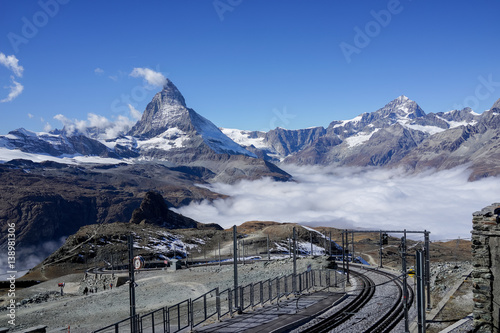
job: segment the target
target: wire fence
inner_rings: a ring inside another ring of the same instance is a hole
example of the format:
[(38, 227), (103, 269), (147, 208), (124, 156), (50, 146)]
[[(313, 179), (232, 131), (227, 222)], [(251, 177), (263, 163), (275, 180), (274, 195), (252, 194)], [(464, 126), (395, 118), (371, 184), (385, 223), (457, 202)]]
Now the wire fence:
[[(235, 290), (230, 288), (220, 291), (218, 287), (194, 299), (188, 299), (174, 305), (163, 307), (147, 313), (127, 318), (92, 332), (95, 333), (123, 333), (127, 332), (140, 333), (153, 332), (174, 333), (189, 328), (191, 331), (195, 327), (211, 319), (217, 321), (226, 316), (233, 317), (235, 313), (250, 309), (270, 303), (278, 303), (281, 299), (291, 296), (326, 288), (338, 288), (344, 285), (346, 276), (334, 270), (309, 270), (296, 275), (292, 274), (265, 280), (239, 287)], [(237, 301), (236, 292), (239, 296)]]

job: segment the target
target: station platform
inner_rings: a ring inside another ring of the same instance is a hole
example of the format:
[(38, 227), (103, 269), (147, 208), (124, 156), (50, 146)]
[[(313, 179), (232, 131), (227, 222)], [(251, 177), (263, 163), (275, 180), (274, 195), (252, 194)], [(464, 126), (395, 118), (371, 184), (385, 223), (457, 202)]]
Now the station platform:
[(231, 318), (226, 319), (222, 321), (204, 326), (195, 328), (194, 332), (234, 333), (238, 332), (253, 333), (261, 332), (272, 333), (276, 333), (287, 332), (295, 328), (304, 324), (327, 310), (333, 305), (340, 302), (344, 297), (345, 293), (337, 293), (322, 291), (309, 294), (295, 296), (288, 299), (283, 299), (277, 304), (268, 304), (263, 307), (248, 310)]

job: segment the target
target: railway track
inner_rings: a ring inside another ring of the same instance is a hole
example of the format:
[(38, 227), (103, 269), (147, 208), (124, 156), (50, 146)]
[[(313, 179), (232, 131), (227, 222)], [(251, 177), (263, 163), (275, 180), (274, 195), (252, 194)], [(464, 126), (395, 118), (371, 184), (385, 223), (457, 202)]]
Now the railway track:
[[(313, 325), (301, 330), (301, 332), (329, 332), (334, 331), (345, 332), (349, 331), (356, 332), (378, 332), (376, 333), (391, 332), (400, 323), (404, 316), (403, 291), (402, 283), (396, 275), (382, 271), (372, 269), (366, 270), (351, 270), (351, 276), (357, 280), (357, 286), (356, 288), (359, 292), (352, 301), (344, 307), (333, 313), (323, 320)], [(383, 285), (390, 286), (392, 303), (383, 305), (377, 303), (376, 298), (387, 297), (383, 295), (376, 296), (376, 289)], [(408, 308), (413, 303), (414, 295), (412, 288), (408, 287)], [(359, 313), (364, 312), (360, 319)], [(369, 308), (373, 308), (373, 310), (365, 310)]]

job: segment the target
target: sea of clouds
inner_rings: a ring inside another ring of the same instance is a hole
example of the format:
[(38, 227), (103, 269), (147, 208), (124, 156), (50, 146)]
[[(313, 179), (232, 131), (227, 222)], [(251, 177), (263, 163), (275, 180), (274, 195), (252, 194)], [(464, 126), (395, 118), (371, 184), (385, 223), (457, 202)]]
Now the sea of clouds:
[(210, 201), (194, 202), (175, 211), (204, 223), (217, 223), (225, 228), (253, 220), (287, 222), (293, 222), (311, 226), (326, 226), (338, 228), (356, 229), (360, 228), (379, 230), (430, 230), (432, 240), (442, 240), (471, 237), (472, 213), (499, 200), (500, 177), (491, 177), (473, 182), (467, 180), (470, 173), (465, 167), (442, 171), (417, 174), (407, 174), (401, 170), (370, 168), (354, 168), (281, 166), (294, 177), (295, 182), (278, 182), (268, 178), (252, 181), (245, 180), (232, 185), (218, 183), (207, 186), (210, 190), (230, 196), (229, 198)]

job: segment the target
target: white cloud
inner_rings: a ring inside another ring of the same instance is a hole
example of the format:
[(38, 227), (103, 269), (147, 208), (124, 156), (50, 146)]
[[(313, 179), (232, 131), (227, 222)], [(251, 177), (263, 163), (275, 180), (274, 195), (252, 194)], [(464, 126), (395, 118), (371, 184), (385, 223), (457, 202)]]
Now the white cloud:
[(47, 122), (44, 127), (44, 131), (46, 132), (50, 132), (52, 130), (52, 126)]
[(14, 76), (11, 76), (12, 85), (8, 87), (5, 87), (10, 89), (10, 91), (7, 97), (1, 100), (0, 99), (0, 103), (9, 102), (11, 101), (21, 94), (24, 88), (24, 86), (19, 83), (20, 82), (15, 81)]
[(90, 127), (105, 128), (111, 126), (111, 123), (106, 117), (97, 115), (92, 113), (89, 113), (88, 116), (88, 126), (86, 127)]
[(56, 120), (60, 121), (63, 125), (69, 135), (73, 134), (74, 133), (76, 128), (73, 121), (61, 114), (57, 114), (57, 115), (53, 117)]
[(99, 138), (104, 139), (110, 139), (115, 138), (121, 134), (128, 132), (132, 127), (135, 123), (136, 122), (131, 120), (127, 117), (119, 115), (116, 121), (112, 122), (110, 126), (106, 128), (105, 129), (103, 134), (101, 134)]
[[(0, 64), (4, 66), (13, 72), (16, 77), (22, 77), (24, 69), (23, 67), (19, 65), (19, 61), (14, 55), (6, 56), (4, 53), (0, 52)], [(22, 93), (24, 86), (15, 80), (15, 76), (10, 76), (12, 83), (13, 84), (4, 88), (9, 89), (9, 93), (7, 97), (1, 100), (0, 99), (0, 103), (10, 102)]]
[(94, 71), (94, 73), (99, 75), (100, 74), (104, 73), (104, 70), (98, 67), (99, 68), (95, 68)]
[(10, 70), (18, 77), (22, 77), (22, 74), (24, 70), (23, 66), (19, 66), (19, 61), (14, 55), (6, 56), (4, 53), (0, 52), (0, 64), (4, 65), (6, 67)]
[(158, 72), (152, 70), (148, 68), (134, 68), (130, 74), (129, 75), (133, 77), (140, 77), (144, 78), (147, 82), (149, 84), (155, 86), (159, 86), (163, 87), (166, 84), (167, 80), (164, 75)]
[(118, 77), (116, 75), (114, 76), (109, 76), (107, 77), (114, 81), (116, 81), (114, 82), (118, 81)]
[(133, 107), (129, 106), (130, 110), (130, 118), (125, 116), (118, 116), (115, 120), (110, 120), (105, 117), (91, 113), (88, 114), (86, 120), (70, 119), (61, 114), (54, 116), (54, 118), (62, 123), (68, 135), (79, 133), (89, 136), (93, 138), (103, 140), (115, 138), (129, 131), (137, 121), (137, 117), (140, 117), (140, 113)]
[(463, 168), (418, 175), (407, 175), (399, 170), (333, 168), (311, 167), (287, 167), (287, 171), (293, 175), (297, 182), (275, 182), (269, 179), (264, 179), (253, 181), (243, 181), (235, 185), (221, 184), (213, 184), (210, 189), (230, 196), (229, 198), (195, 203), (177, 209), (178, 212), (201, 222), (213, 222), (218, 223), (225, 228), (251, 220), (270, 220), (282, 222), (296, 222), (311, 225), (341, 228), (366, 228), (391, 230), (430, 230), (432, 239), (469, 238), (472, 225), (472, 213), (494, 202), (498, 202), (497, 190), (500, 185), (500, 178), (489, 178), (474, 182), (467, 182), (469, 173)]
[(34, 118), (34, 115), (30, 113), (28, 113), (28, 117), (31, 119)]
[(130, 104), (128, 104), (128, 105), (132, 119), (137, 120), (141, 119), (142, 115), (142, 113), (136, 109), (135, 108), (135, 107)]

